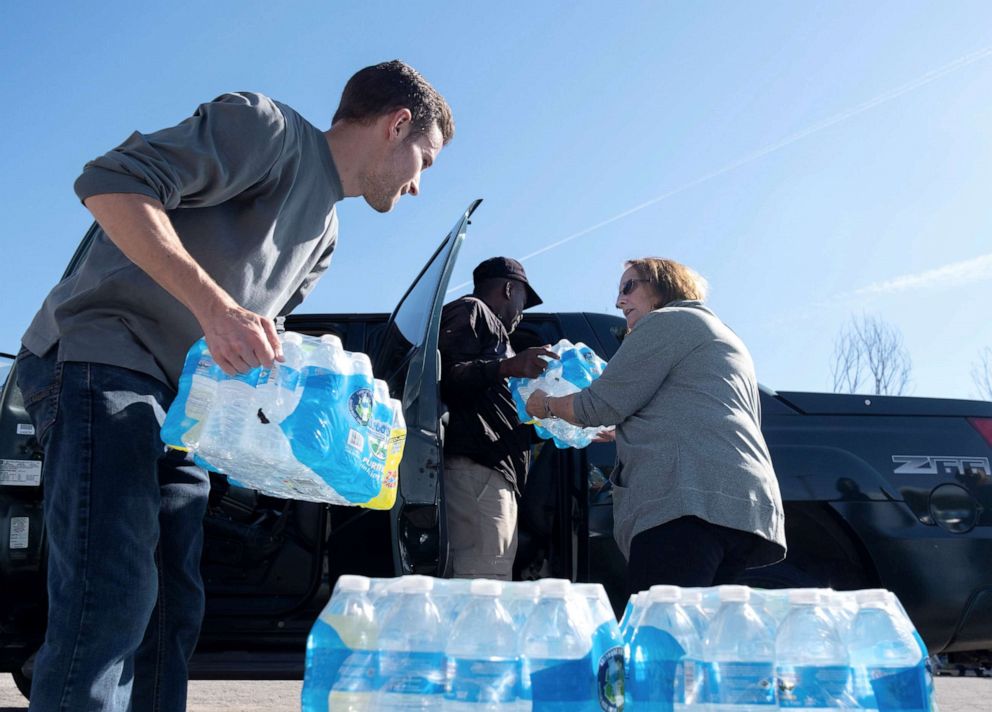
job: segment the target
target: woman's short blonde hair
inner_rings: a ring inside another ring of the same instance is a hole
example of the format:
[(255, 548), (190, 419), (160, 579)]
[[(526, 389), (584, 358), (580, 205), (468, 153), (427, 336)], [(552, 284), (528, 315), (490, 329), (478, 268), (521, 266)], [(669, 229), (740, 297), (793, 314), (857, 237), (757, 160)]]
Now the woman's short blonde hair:
[(708, 282), (694, 270), (673, 260), (654, 257), (647, 257), (627, 261), (624, 266), (635, 270), (641, 278), (647, 280), (659, 297), (660, 303), (654, 308), (660, 308), (673, 301), (686, 300), (705, 300), (708, 289)]

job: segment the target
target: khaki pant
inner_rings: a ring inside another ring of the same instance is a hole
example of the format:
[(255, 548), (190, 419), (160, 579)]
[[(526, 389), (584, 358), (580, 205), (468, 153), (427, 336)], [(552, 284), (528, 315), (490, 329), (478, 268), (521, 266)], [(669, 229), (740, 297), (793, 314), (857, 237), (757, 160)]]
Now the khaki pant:
[(513, 489), (500, 472), (483, 466), (466, 457), (453, 456), (445, 460), (444, 477), (444, 489), (449, 545), (453, 563), (453, 577), (458, 578), (486, 578), (511, 580), (513, 563), (517, 547), (517, 503)]

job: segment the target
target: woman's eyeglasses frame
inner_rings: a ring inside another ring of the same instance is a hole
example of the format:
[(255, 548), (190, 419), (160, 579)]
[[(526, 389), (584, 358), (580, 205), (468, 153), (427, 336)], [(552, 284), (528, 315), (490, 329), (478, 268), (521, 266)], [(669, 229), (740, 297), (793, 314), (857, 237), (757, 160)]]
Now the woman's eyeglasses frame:
[(620, 287), (618, 294), (618, 296), (629, 296), (635, 288), (636, 284), (641, 283), (649, 283), (651, 280), (640, 278), (633, 278), (625, 281)]

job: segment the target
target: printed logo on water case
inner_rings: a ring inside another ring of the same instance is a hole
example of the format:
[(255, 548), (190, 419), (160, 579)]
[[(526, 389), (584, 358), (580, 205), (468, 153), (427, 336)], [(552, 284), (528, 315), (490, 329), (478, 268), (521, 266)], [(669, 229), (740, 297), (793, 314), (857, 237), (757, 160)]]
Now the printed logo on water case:
[(363, 388), (354, 392), (349, 399), (349, 410), (354, 419), (363, 426), (367, 425), (371, 417), (373, 402), (373, 394), (369, 389)]
[(598, 661), (597, 684), (600, 708), (606, 712), (618, 712), (624, 708), (624, 662), (623, 649), (619, 647), (613, 647), (605, 652)]
[(372, 456), (379, 460), (385, 460), (388, 452), (388, 440), (387, 436), (373, 432), (369, 432), (368, 439), (369, 449)]

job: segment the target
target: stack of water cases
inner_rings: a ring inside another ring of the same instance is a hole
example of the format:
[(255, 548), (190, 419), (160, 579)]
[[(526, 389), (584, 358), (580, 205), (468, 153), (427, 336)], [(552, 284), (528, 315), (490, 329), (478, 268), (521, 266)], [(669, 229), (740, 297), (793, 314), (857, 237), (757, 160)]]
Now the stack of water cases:
[(589, 444), (601, 428), (582, 428), (556, 418), (536, 419), (527, 414), (525, 406), (528, 397), (536, 390), (541, 390), (552, 396), (558, 397), (572, 394), (584, 389), (602, 374), (606, 364), (591, 348), (581, 342), (575, 344), (563, 339), (550, 349), (560, 356), (558, 360), (550, 359), (547, 369), (540, 377), (533, 379), (510, 378), (509, 387), (518, 411), (520, 422), (534, 425), (537, 433), (542, 439), (551, 439), (558, 448), (584, 448)]
[(178, 395), (168, 412), (162, 431), (162, 440), (170, 447), (191, 451), (196, 462), (207, 469), (229, 475), (236, 483), (274, 496), (380, 509), (393, 507), (406, 432), (400, 403), (390, 397), (386, 383), (373, 377), (370, 361), (365, 354), (345, 351), (336, 336), (311, 337), (288, 331), (280, 336), (286, 361), (235, 376), (227, 376), (213, 360), (202, 338), (190, 349), (180, 378)]
[(357, 576), (341, 576), (327, 606), (313, 626), (308, 642), (302, 705), (303, 712), (420, 710), (470, 712), (495, 711), (616, 712), (625, 708), (623, 640), (603, 589), (599, 584), (574, 584), (558, 579), (515, 583), (478, 579), (470, 581), (411, 576), (394, 579), (369, 579)]
[(849, 709), (910, 712), (929, 712), (935, 709), (926, 648), (895, 595), (883, 590), (844, 592), (821, 589), (767, 591), (732, 585), (699, 590), (657, 585), (630, 598), (621, 623), (626, 665), (626, 710), (708, 710), (712, 712), (758, 712), (777, 708), (797, 710)]

